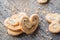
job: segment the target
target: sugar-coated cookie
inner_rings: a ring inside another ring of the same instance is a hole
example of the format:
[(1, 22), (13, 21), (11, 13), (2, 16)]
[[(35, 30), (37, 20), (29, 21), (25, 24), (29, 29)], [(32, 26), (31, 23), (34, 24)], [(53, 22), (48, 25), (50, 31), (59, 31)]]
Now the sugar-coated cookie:
[(4, 24), (6, 26), (8, 33), (9, 34), (13, 36), (16, 36), (24, 32), (24, 33), (28, 34), (32, 34), (37, 28), (39, 23), (39, 16), (36, 14), (32, 14), (29, 18), (25, 12), (20, 12), (20, 13), (12, 15), (12, 16), (5, 19)]
[(8, 34), (13, 36), (17, 36), (23, 33), (22, 31), (17, 31), (17, 32), (7, 29)]
[(56, 14), (49, 13), (51, 14), (47, 14), (46, 16), (46, 20), (50, 23), (54, 21), (55, 20), (60, 20), (60, 14), (54, 13)]
[(12, 15), (12, 16), (5, 19), (4, 24), (8, 29), (15, 31), (17, 31), (21, 29), (21, 26), (19, 24), (20, 18), (23, 16), (27, 16), (26, 13), (22, 12), (20, 12), (20, 13)]
[(21, 23), (22, 28), (21, 28), (23, 32), (25, 32), (27, 34), (31, 34), (37, 29), (39, 21), (39, 18), (37, 14), (33, 14), (33, 16), (32, 14), (30, 18), (29, 18), (25, 16), (21, 18), (20, 25)]
[(6, 27), (7, 28), (14, 31), (17, 31), (21, 29), (21, 26), (17, 25), (14, 26), (9, 24), (9, 22), (8, 24), (9, 18), (7, 18), (4, 22), (4, 24)]
[(25, 12), (20, 12), (17, 14), (15, 14), (10, 17), (8, 22), (10, 23), (8, 24), (14, 25), (18, 25), (21, 17), (23, 16), (27, 16)]
[(49, 31), (52, 33), (59, 33), (60, 31), (60, 22), (58, 21), (53, 21), (49, 26)]

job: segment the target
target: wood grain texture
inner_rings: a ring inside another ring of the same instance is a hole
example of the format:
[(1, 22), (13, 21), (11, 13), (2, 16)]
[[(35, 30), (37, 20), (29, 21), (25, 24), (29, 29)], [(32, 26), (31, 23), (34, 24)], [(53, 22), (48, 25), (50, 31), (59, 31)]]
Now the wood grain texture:
[[(43, 4), (39, 4), (38, 5), (37, 0), (0, 0), (0, 40), (53, 40), (51, 39), (56, 40), (60, 40), (60, 34), (52, 34), (49, 32), (48, 31), (48, 27), (49, 23), (45, 20), (45, 17), (46, 13), (40, 11), (44, 10), (48, 12), (52, 12), (55, 13), (53, 12), (60, 13), (60, 0), (50, 0), (48, 4), (45, 4), (41, 5)], [(38, 12), (39, 16), (39, 17), (41, 21), (41, 23), (39, 23), (39, 25), (37, 29), (33, 34), (29, 35), (23, 34), (16, 37), (11, 37), (13, 36), (8, 35), (6, 29), (4, 25), (4, 20), (8, 17), (12, 15), (22, 11), (27, 13), (29, 16), (37, 12), (38, 9), (39, 11), (38, 10), (39, 14)]]

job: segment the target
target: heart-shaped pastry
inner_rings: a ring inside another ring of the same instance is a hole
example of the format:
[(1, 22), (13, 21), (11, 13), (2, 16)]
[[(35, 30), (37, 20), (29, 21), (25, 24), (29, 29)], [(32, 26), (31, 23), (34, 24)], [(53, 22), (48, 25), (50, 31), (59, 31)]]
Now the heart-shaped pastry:
[(26, 13), (22, 12), (19, 13), (21, 14), (17, 14), (13, 15), (5, 20), (4, 23), (4, 24), (8, 29), (8, 34), (12, 35), (16, 35), (15, 36), (20, 34), (24, 32), (24, 33), (28, 34), (32, 34), (37, 28), (39, 22), (39, 18), (37, 14), (34, 14), (29, 17), (28, 17)]
[(21, 28), (19, 25), (20, 18), (23, 16), (27, 16), (26, 13), (22, 12), (19, 13), (21, 14), (17, 14), (13, 15), (5, 20), (4, 23), (4, 24), (7, 28), (11, 30), (16, 31), (20, 30)]
[(55, 20), (59, 20), (60, 18), (60, 14), (54, 13), (56, 14), (49, 13), (51, 14), (47, 14), (46, 16), (46, 20), (50, 23), (51, 23)]
[(49, 31), (52, 33), (59, 33), (60, 31), (60, 21), (53, 21), (49, 26)]
[(19, 22), (22, 27), (21, 30), (27, 34), (32, 34), (37, 28), (39, 22), (39, 18), (37, 14), (34, 14), (29, 17), (24, 16), (22, 17), (21, 18), (20, 22)]
[(16, 31), (20, 30), (22, 28), (18, 25), (16, 25), (14, 26), (8, 23), (9, 19), (8, 17), (4, 22), (4, 24), (6, 27), (7, 28), (11, 30)]

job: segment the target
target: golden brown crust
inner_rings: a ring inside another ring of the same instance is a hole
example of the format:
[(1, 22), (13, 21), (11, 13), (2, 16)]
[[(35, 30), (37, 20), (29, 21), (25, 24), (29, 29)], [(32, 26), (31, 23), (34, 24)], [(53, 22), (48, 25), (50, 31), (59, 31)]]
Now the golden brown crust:
[(13, 15), (5, 20), (4, 23), (5, 26), (9, 29), (15, 31), (17, 31), (21, 29), (21, 26), (19, 24), (20, 18), (23, 16), (27, 16), (26, 13), (22, 12), (19, 13), (21, 14), (17, 14)]
[[(37, 15), (34, 14), (34, 16), (32, 15), (33, 17), (30, 17), (30, 19), (28, 17), (25, 17), (25, 16), (21, 18), (21, 20), (20, 23), (22, 27), (22, 29), (21, 29), (23, 32), (25, 32), (26, 34), (30, 34), (33, 33), (36, 30), (39, 22), (39, 19)], [(36, 17), (38, 19), (38, 21), (36, 20), (36, 22), (34, 23), (35, 19), (33, 19)], [(32, 23), (34, 23), (33, 25)], [(25, 22), (24, 22), (25, 19)], [(34, 21), (33, 20), (34, 20)], [(28, 21), (28, 22), (27, 22)], [(26, 23), (25, 22), (26, 22)], [(24, 24), (25, 23), (25, 24)]]
[(60, 23), (57, 21), (53, 21), (49, 26), (49, 31), (52, 33), (59, 33), (60, 31)]
[(16, 36), (17, 36), (23, 33), (24, 32), (20, 31), (16, 32), (8, 29), (7, 31), (9, 35)]
[(5, 20), (4, 23), (4, 24), (8, 30), (8, 33), (11, 35), (19, 35), (20, 31), (25, 32), (23, 33), (29, 34), (33, 33), (37, 28), (39, 22), (39, 18), (37, 14), (35, 14), (31, 15), (30, 19), (25, 13), (21, 12), (21, 14), (17, 14), (13, 15)]
[(20, 30), (22, 28), (19, 26), (14, 26), (9, 24), (8, 22), (9, 18), (8, 18), (4, 21), (4, 25), (7, 26), (5, 27), (11, 30), (16, 31)]
[(49, 13), (51, 14), (47, 14), (46, 17), (45, 17), (48, 22), (51, 23), (55, 20), (59, 20), (60, 18), (60, 14), (54, 13), (56, 14)]
[(39, 23), (39, 18), (38, 14), (34, 14), (30, 16), (30, 20), (31, 24), (35, 25), (35, 24)]
[[(27, 16), (25, 12), (19, 12), (19, 13), (11, 16), (9, 20), (11, 20), (9, 23), (9, 24), (14, 25), (18, 25), (21, 17), (23, 16)], [(15, 24), (12, 24), (13, 22)], [(12, 20), (12, 23), (11, 22)]]

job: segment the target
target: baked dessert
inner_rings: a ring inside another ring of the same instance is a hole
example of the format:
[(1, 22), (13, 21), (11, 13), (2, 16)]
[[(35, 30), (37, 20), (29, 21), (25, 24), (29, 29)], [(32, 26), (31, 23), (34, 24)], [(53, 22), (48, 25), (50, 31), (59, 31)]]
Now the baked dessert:
[(13, 15), (10, 17), (6, 18), (5, 22), (4, 20), (4, 25), (6, 26), (8, 33), (9, 34), (13, 36), (16, 36), (22, 34), (23, 32), (27, 34), (31, 34), (37, 29), (39, 22), (39, 18), (37, 14), (34, 14), (29, 17), (28, 17), (26, 13), (22, 12), (19, 13), (14, 15)]
[(52, 33), (59, 33), (60, 31), (60, 21), (53, 21), (49, 26), (49, 31)]
[(22, 27), (23, 28), (21, 28), (23, 32), (25, 32), (27, 34), (31, 34), (37, 29), (39, 21), (39, 18), (37, 14), (33, 14), (33, 16), (32, 14), (30, 18), (25, 16), (22, 17), (20, 22), (19, 22)]
[(10, 16), (12, 17), (8, 17), (4, 22), (4, 25), (9, 29), (15, 31), (17, 31), (21, 29), (21, 26), (19, 26), (19, 22), (21, 17), (23, 16), (27, 16), (25, 13), (21, 12), (19, 13), (21, 14), (17, 14)]
[(22, 31), (13, 31), (9, 29), (7, 29), (8, 34), (13, 36), (17, 36), (23, 33)]
[(46, 15), (46, 20), (50, 23), (54, 21), (55, 20), (60, 20), (60, 14), (55, 13), (55, 14), (50, 13)]

